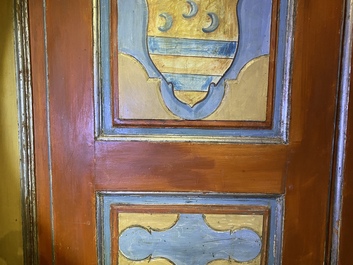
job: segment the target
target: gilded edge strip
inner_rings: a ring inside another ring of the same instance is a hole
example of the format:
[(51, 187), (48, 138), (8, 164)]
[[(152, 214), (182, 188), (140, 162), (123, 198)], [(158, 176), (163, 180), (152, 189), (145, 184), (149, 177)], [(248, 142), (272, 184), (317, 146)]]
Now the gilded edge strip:
[(16, 58), (16, 78), (17, 86), (18, 108), (19, 135), (21, 188), (22, 220), (24, 264), (38, 264), (38, 238), (36, 206), (36, 182), (34, 168), (34, 136), (33, 113), (32, 104), (33, 98), (32, 91), (31, 68), (30, 54), (29, 35), (28, 0), (15, 0), (14, 5), (15, 50)]
[(352, 48), (353, 38), (352, 34), (353, 26), (353, 0), (347, 0), (345, 3), (345, 10), (344, 19), (342, 22), (342, 31), (344, 31), (342, 41), (342, 52), (341, 66), (339, 91), (336, 127), (337, 138), (335, 140), (335, 149), (333, 154), (335, 158), (333, 172), (333, 180), (332, 192), (333, 194), (331, 204), (331, 223), (329, 229), (331, 240), (329, 243), (329, 264), (333, 265), (338, 264), (339, 260), (340, 232), (341, 226), (343, 194), (344, 175), (346, 147), (347, 137), (348, 116), (348, 112), (350, 89), (350, 84), (352, 56)]

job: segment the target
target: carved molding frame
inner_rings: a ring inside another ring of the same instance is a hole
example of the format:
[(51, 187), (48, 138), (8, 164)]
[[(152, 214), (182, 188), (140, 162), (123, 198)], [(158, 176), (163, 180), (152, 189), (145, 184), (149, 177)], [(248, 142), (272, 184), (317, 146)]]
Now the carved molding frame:
[[(198, 129), (203, 126), (190, 125), (188, 120), (188, 126), (183, 125), (180, 127), (179, 121), (173, 125), (174, 129), (169, 129), (169, 125), (164, 128), (155, 127), (150, 128), (133, 123), (127, 122), (128, 124), (124, 126), (115, 126), (118, 124), (111, 123), (111, 113), (105, 113), (104, 109), (111, 109), (111, 106), (103, 107), (103, 102), (110, 102), (109, 96), (111, 92), (104, 91), (104, 87), (110, 87), (110, 82), (104, 82), (102, 75), (106, 71), (103, 68), (101, 45), (102, 39), (100, 27), (102, 18), (101, 5), (102, 0), (93, 0), (93, 23), (94, 63), (95, 117), (95, 134), (97, 139), (103, 141), (139, 141), (162, 142), (183, 142), (187, 141), (196, 142), (235, 143), (258, 144), (284, 144), (288, 142), (290, 109), (289, 98), (291, 87), (291, 79), (294, 33), (295, 10), (296, 0), (278, 1), (278, 20), (281, 16), (284, 21), (279, 21), (278, 32), (285, 32), (281, 38), (283, 44), (281, 48), (277, 48), (276, 55), (284, 58), (277, 62), (279, 70), (275, 70), (281, 77), (281, 86), (283, 91), (274, 91), (274, 94), (279, 93), (273, 100), (278, 102), (273, 104), (278, 105), (278, 110), (273, 110), (276, 114), (277, 120), (271, 128), (262, 127), (257, 126), (255, 122), (251, 125), (238, 121), (234, 122), (240, 122), (233, 130), (225, 129), (221, 126), (216, 130), (209, 129), (205, 124), (202, 130)], [(203, 134), (199, 132), (203, 130)]]
[(341, 53), (340, 80), (340, 84), (338, 88), (336, 121), (336, 136), (333, 154), (332, 183), (330, 209), (330, 223), (327, 246), (327, 264), (335, 265), (339, 263), (340, 257), (339, 251), (340, 245), (340, 240), (342, 213), (344, 177), (348, 177), (345, 172), (346, 158), (348, 119), (350, 87), (351, 83), (352, 43), (353, 45), (353, 0), (346, 0), (344, 14), (342, 24), (342, 40)]
[(37, 226), (36, 207), (36, 182), (34, 164), (34, 125), (33, 120), (32, 97), (31, 63), (30, 58), (28, 4), (28, 0), (14, 0), (15, 51), (17, 91), (18, 105), (19, 142), (20, 154), (21, 190), (22, 216), (23, 246), (24, 264), (38, 264)]

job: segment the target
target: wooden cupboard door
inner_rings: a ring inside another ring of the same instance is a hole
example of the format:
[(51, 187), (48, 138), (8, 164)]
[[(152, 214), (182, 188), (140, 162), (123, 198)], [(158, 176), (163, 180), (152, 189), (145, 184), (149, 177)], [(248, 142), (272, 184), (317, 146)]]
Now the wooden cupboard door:
[(29, 2), (30, 38), (35, 130), (35, 162), (37, 193), (38, 249), (40, 264), (277, 264), (321, 264), (325, 261), (335, 117), (337, 94), (343, 1), (228, 0), (216, 1), (97, 0), (91, 1), (45, 0)]

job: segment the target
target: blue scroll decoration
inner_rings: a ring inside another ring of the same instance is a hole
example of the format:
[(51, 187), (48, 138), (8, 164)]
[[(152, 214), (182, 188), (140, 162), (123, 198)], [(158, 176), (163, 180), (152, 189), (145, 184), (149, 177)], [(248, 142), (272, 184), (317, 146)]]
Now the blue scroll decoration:
[(119, 241), (119, 248), (121, 253), (129, 260), (138, 261), (148, 259), (163, 258), (168, 260), (177, 265), (204, 265), (215, 260), (234, 260), (240, 262), (247, 262), (256, 258), (260, 254), (262, 247), (261, 237), (253, 230), (245, 228), (234, 231), (217, 231), (209, 227), (205, 222), (202, 214), (180, 214), (177, 223), (170, 229), (163, 231), (150, 230), (139, 226), (130, 227), (126, 229), (120, 234)]

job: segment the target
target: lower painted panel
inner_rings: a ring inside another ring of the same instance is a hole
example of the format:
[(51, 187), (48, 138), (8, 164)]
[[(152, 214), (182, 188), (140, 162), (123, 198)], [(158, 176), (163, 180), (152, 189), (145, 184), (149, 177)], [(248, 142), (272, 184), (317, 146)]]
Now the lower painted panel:
[(149, 264), (203, 265), (210, 264), (214, 265), (229, 264), (279, 264), (280, 259), (282, 207), (282, 198), (254, 198), (215, 194), (211, 195), (182, 193), (126, 193), (98, 192), (97, 197), (97, 211), (98, 251), (100, 264), (134, 264), (138, 265)]

